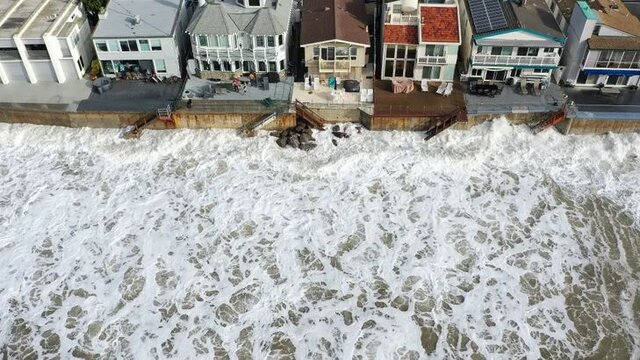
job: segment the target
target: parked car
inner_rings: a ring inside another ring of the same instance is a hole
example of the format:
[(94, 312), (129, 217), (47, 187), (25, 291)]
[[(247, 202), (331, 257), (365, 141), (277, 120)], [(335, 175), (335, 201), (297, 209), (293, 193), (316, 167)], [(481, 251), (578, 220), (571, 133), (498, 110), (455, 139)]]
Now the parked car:
[(360, 85), (358, 81), (354, 80), (344, 80), (343, 83), (343, 88), (344, 88), (346, 92), (359, 92), (360, 90)]

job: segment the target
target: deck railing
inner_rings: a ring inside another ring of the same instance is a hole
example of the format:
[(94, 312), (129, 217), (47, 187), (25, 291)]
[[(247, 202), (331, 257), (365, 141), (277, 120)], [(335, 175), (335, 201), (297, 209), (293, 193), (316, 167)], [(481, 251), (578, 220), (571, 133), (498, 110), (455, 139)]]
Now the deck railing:
[(472, 63), (479, 65), (512, 65), (516, 66), (521, 65), (531, 65), (554, 66), (558, 65), (560, 59), (559, 56), (546, 56), (542, 57), (532, 56), (520, 56), (498, 55), (490, 55), (476, 54), (473, 57)]

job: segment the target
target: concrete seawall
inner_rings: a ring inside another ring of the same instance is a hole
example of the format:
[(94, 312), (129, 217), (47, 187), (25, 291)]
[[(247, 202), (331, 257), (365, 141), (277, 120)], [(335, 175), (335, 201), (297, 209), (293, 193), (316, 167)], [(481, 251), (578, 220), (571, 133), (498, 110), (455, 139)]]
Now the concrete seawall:
[[(47, 109), (0, 108), (0, 122), (11, 123), (24, 123), (55, 126), (101, 128), (122, 128), (132, 124), (146, 114), (142, 112), (77, 112)], [(313, 109), (320, 115), (326, 118), (328, 122), (352, 122), (361, 123), (370, 130), (427, 131), (434, 120), (428, 117), (415, 116), (399, 117), (370, 115), (357, 108), (346, 108), (344, 109)], [(154, 122), (149, 128), (154, 129), (183, 128), (199, 129), (212, 128), (238, 128), (255, 121), (264, 116), (264, 113), (211, 113), (187, 111), (178, 111), (173, 114), (173, 126), (161, 121)], [(564, 134), (601, 134), (609, 132), (640, 132), (640, 119), (628, 118), (610, 118), (601, 119), (591, 114), (589, 118), (570, 118), (556, 127)], [(517, 113), (508, 115), (496, 114), (468, 115), (468, 122), (454, 124), (453, 129), (464, 130), (493, 119), (504, 116), (513, 124), (533, 124), (545, 119), (550, 115), (546, 113)], [(265, 130), (280, 130), (296, 126), (296, 113), (279, 114), (277, 120), (265, 126)]]

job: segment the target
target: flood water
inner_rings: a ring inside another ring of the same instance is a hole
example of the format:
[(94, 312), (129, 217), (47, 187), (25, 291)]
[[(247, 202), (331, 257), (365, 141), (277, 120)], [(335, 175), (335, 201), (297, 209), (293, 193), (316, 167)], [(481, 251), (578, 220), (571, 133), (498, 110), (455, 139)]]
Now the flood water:
[(534, 136), (524, 127), (515, 127), (499, 119), (467, 131), (447, 131), (425, 144), (420, 133), (356, 131), (354, 124), (347, 127), (352, 136), (332, 145), (330, 131), (316, 134), (320, 146), (309, 153), (279, 148), (266, 132), (253, 139), (241, 139), (232, 131), (149, 131), (136, 141), (119, 140), (117, 131), (0, 124), (0, 359), (62, 358), (109, 359), (424, 359), (636, 359), (640, 357), (640, 135), (566, 136), (550, 131)]

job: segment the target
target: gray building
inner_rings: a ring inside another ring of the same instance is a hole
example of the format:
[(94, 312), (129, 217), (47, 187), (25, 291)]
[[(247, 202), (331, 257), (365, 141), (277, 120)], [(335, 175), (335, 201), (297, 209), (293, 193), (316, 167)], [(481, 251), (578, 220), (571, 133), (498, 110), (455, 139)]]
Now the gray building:
[(93, 57), (93, 48), (91, 44), (91, 32), (81, 3), (73, 0), (0, 0), (0, 83), (5, 84), (25, 82), (35, 83), (42, 82), (56, 82), (63, 83), (68, 80), (82, 79)]
[(257, 73), (278, 72), (281, 76), (285, 76), (288, 60), (288, 48), (291, 32), (293, 0), (268, 1), (264, 0), (240, 0), (232, 3), (220, 2), (206, 3), (202, 0), (187, 29), (190, 39), (192, 50), (196, 63), (198, 75), (203, 78), (228, 78), (234, 74), (253, 71)]
[(186, 4), (186, 0), (165, 0), (161, 1), (141, 0), (111, 0), (104, 14), (100, 14), (100, 19), (93, 36), (96, 53), (100, 61), (103, 74), (110, 77), (137, 77), (155, 74), (161, 77), (166, 76), (181, 76), (188, 49), (188, 40), (184, 32), (189, 20), (189, 10)]

